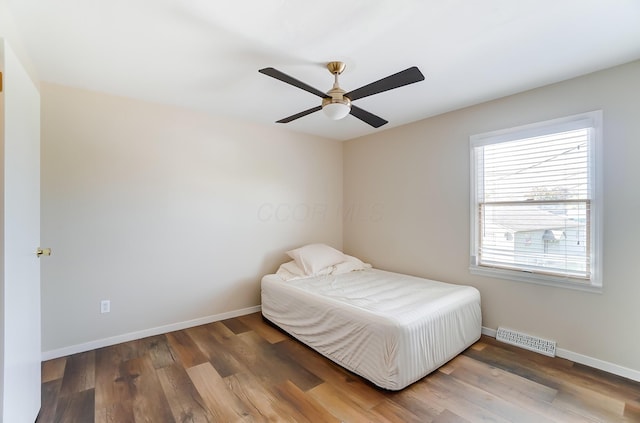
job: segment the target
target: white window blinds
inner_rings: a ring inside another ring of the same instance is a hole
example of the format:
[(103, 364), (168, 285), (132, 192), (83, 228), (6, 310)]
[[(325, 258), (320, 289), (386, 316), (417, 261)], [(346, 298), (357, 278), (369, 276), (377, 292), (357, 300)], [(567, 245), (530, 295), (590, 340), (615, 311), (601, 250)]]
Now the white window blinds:
[(574, 283), (592, 283), (594, 266), (592, 234), (594, 225), (592, 203), (594, 195), (593, 171), (593, 125), (591, 119), (577, 119), (569, 122), (519, 130), (486, 137), (472, 138), (472, 156), (474, 172), (472, 182), (474, 203), (472, 207), (473, 231), (472, 264), (480, 267), (510, 270), (569, 279)]

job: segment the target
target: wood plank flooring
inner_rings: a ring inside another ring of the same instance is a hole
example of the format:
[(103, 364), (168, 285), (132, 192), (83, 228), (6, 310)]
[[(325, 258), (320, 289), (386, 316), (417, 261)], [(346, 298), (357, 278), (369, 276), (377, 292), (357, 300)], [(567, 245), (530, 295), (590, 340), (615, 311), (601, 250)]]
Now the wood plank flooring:
[(42, 408), (36, 423), (113, 423), (288, 422), (400, 422), (404, 423), (489, 422), (640, 422), (640, 384), (559, 358), (554, 359), (500, 343), (489, 337), (485, 337), (438, 370), (400, 392), (384, 391), (342, 368), (265, 322), (259, 313), (249, 315), (86, 352), (44, 362), (42, 366)]

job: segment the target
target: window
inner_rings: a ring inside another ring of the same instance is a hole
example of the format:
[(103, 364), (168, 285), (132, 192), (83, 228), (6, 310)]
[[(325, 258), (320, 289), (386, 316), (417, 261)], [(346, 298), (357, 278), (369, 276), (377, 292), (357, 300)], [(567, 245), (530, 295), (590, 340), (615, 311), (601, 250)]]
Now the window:
[(581, 289), (599, 291), (602, 284), (601, 216), (600, 147), (602, 112), (598, 111), (470, 137), (471, 156), (471, 273), (515, 280)]

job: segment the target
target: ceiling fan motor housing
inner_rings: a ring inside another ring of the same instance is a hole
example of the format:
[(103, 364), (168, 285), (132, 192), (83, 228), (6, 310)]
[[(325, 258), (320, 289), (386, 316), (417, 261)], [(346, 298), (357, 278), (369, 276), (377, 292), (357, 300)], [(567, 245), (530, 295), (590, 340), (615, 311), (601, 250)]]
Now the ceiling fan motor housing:
[(323, 108), (328, 104), (335, 103), (339, 103), (350, 107), (351, 103), (350, 99), (344, 95), (347, 92), (339, 87), (335, 87), (327, 92), (328, 97), (323, 98), (322, 103)]

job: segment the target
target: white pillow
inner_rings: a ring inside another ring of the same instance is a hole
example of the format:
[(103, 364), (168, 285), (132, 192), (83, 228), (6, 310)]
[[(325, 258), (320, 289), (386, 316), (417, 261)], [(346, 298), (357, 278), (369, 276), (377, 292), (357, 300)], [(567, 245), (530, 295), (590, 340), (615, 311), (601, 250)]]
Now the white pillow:
[(342, 252), (324, 244), (311, 244), (292, 250), (286, 252), (307, 275), (313, 275), (317, 274), (325, 268), (345, 261), (345, 256)]
[(362, 262), (361, 260), (355, 257), (351, 256), (345, 254), (345, 261), (334, 265), (334, 271), (331, 273), (335, 275), (357, 271), (364, 270), (372, 267), (370, 264)]
[(304, 271), (298, 267), (294, 260), (289, 261), (289, 262), (281, 264), (275, 274), (281, 277), (280, 278), (286, 281), (307, 277), (304, 273)]
[(306, 276), (304, 270), (299, 267), (296, 263), (295, 260), (291, 260), (291, 261), (281, 264), (280, 268), (281, 268), (296, 276)]

